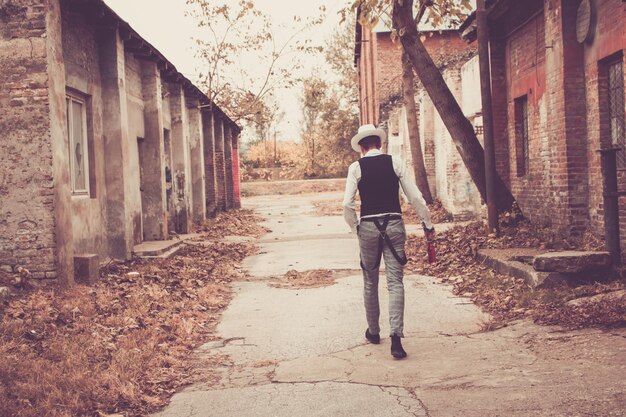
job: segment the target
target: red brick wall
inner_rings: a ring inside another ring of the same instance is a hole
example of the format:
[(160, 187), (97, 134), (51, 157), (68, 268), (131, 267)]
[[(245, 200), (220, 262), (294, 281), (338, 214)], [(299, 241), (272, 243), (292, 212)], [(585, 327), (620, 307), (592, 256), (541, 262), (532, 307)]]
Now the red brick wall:
[(233, 149), (232, 167), (233, 177), (233, 207), (237, 209), (241, 208), (241, 185), (240, 168), (239, 145), (239, 132), (234, 132), (232, 145)]
[(392, 42), (389, 33), (376, 33), (377, 50), (376, 65), (376, 87), (378, 98), (377, 106), (386, 104), (391, 100), (401, 100), (402, 96), (402, 62), (401, 64), (402, 48), (400, 42)]
[[(507, 108), (508, 152), (509, 180), (511, 189), (523, 212), (535, 220), (542, 222), (549, 222), (551, 217), (551, 209), (553, 202), (543, 196), (544, 189), (552, 187), (550, 164), (552, 156), (547, 133), (547, 125), (545, 121), (546, 104), (544, 94), (546, 86), (545, 50), (544, 45), (545, 33), (544, 14), (539, 14), (515, 32), (505, 37), (505, 62), (507, 86)], [(527, 95), (528, 103), (528, 135), (529, 165), (526, 176), (518, 176), (515, 125), (515, 99)], [(496, 129), (502, 127), (499, 115), (495, 115)]]
[(508, 126), (507, 68), (506, 64), (507, 60), (506, 41), (501, 35), (491, 39), (490, 47), (491, 55), (492, 100), (495, 150), (496, 158), (496, 170), (505, 183), (510, 186), (509, 139)]
[[(508, 133), (508, 146), (498, 148), (497, 155), (500, 159), (497, 166), (501, 172), (506, 166), (501, 157), (508, 151), (509, 179), (511, 189), (523, 212), (532, 220), (538, 223), (551, 225), (567, 233), (580, 233), (588, 227), (588, 177), (585, 108), (584, 73), (582, 63), (582, 47), (576, 42), (572, 24), (575, 20), (577, 5), (570, 2), (563, 8), (559, 2), (550, 2), (549, 7), (539, 2), (527, 5), (514, 5), (495, 27), (493, 64), (498, 65), (504, 57), (506, 72), (494, 71), (496, 110), (494, 115), (496, 132), (502, 132), (505, 119)], [(524, 176), (517, 172), (520, 148), (517, 144), (515, 120), (515, 100), (525, 95), (528, 101), (528, 139), (529, 165)], [(503, 97), (498, 94), (505, 81), (507, 88), (507, 115), (502, 114)]]
[(362, 31), (360, 49), (360, 56), (357, 61), (358, 75), (360, 122), (362, 124), (378, 124), (376, 112), (376, 100), (374, 88), (373, 77), (375, 67), (375, 63), (372, 57), (374, 56), (374, 40), (369, 29), (362, 27)]
[[(378, 100), (377, 105), (383, 107), (391, 100), (402, 98), (402, 66), (401, 59), (402, 51), (400, 41), (392, 42), (390, 32), (376, 33), (376, 79), (375, 83)], [(468, 45), (456, 31), (446, 31), (442, 32), (429, 32), (424, 34), (423, 39), (424, 46), (438, 66), (443, 67), (459, 59), (459, 53), (471, 55), (475, 49), (475, 45)]]
[(0, 124), (2, 135), (0, 142), (0, 268), (9, 270), (17, 266), (27, 267), (35, 278), (56, 278), (56, 242), (54, 209), (53, 152), (51, 141), (49, 82), (47, 71), (46, 18), (47, 11), (42, 1), (30, 0), (11, 3), (5, 2), (0, 6)]
[[(609, 144), (605, 96), (602, 85), (606, 82), (600, 70), (607, 59), (621, 56), (623, 62), (623, 52), (626, 45), (626, 4), (620, 0), (598, 0), (595, 2), (597, 13), (597, 28), (594, 40), (585, 47), (584, 55), (586, 82), (587, 131), (589, 145), (587, 150), (589, 165), (589, 186), (590, 190), (589, 209), (591, 228), (598, 235), (604, 235), (604, 218), (602, 189), (603, 185), (600, 167), (600, 157), (597, 150)], [(626, 248), (626, 198), (620, 198), (620, 231), (622, 243), (622, 253)], [(622, 170), (619, 174), (621, 190), (626, 190), (626, 171)]]
[(589, 228), (589, 187), (587, 149), (588, 144), (585, 95), (584, 46), (577, 41), (576, 28), (575, 24), (579, 2), (563, 1), (560, 13), (563, 48), (563, 63), (562, 67), (564, 100), (564, 127), (565, 135), (567, 184), (564, 185), (564, 189), (567, 193), (567, 201), (565, 226), (571, 234), (580, 234)]
[(233, 170), (233, 135), (232, 131), (233, 127), (229, 124), (225, 124), (224, 134), (225, 134), (224, 138), (225, 180), (225, 191), (226, 209), (232, 209), (234, 202), (234, 193)]
[[(373, 33), (366, 28), (361, 28), (362, 32), (360, 48), (360, 55), (356, 63), (359, 75), (358, 83), (359, 87), (360, 113), (361, 124), (370, 123), (379, 124), (381, 109), (385, 107), (391, 99), (402, 99), (402, 78), (401, 47), (399, 42), (392, 42), (390, 32)], [(457, 31), (447, 31), (442, 33), (436, 32), (424, 34), (423, 42), (436, 64), (442, 66), (459, 59), (459, 53), (467, 53), (469, 57), (475, 52), (475, 45), (469, 45), (462, 40)]]
[[(588, 184), (587, 173), (584, 74), (582, 63), (582, 48), (575, 39), (574, 25), (577, 5), (568, 1), (563, 8), (558, 2), (552, 4), (515, 31), (506, 37), (508, 93), (509, 159), (512, 190), (524, 212), (535, 221), (552, 225), (566, 233), (580, 233), (588, 227)], [(524, 95), (528, 96), (529, 150), (529, 167), (527, 175), (519, 176), (517, 170), (517, 159), (514, 100)]]
[[(605, 139), (608, 126), (603, 107), (603, 65), (606, 60), (622, 56), (626, 40), (626, 4), (620, 0), (598, 0), (594, 2), (597, 13), (597, 26), (593, 40), (582, 45), (577, 42), (575, 34), (576, 13), (580, 1), (533, 1), (523, 5), (512, 3), (507, 12), (492, 23), (492, 54), (496, 140), (506, 124), (508, 152), (498, 148), (498, 169), (502, 172), (506, 165), (501, 159), (506, 153), (512, 190), (525, 214), (536, 222), (550, 224), (563, 232), (580, 233), (589, 227), (599, 235), (603, 235), (602, 183), (598, 150)], [(526, 176), (518, 178), (516, 166), (514, 99), (527, 94), (529, 105), (529, 137), (530, 168)], [(626, 200), (622, 200), (620, 206), (622, 210), (621, 228), (623, 246), (626, 242)], [(507, 114), (500, 110), (504, 99), (499, 93), (506, 86)], [(626, 170), (619, 173), (621, 189), (626, 189)], [(503, 59), (506, 63), (504, 75), (498, 69)]]

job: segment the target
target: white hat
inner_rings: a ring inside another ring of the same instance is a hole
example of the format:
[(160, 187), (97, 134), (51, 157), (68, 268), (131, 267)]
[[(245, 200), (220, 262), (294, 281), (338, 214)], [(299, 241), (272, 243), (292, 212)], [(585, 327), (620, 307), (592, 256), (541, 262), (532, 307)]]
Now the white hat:
[(361, 150), (358, 144), (361, 140), (369, 136), (378, 136), (381, 140), (381, 144), (386, 141), (387, 137), (386, 133), (383, 129), (378, 129), (372, 124), (366, 124), (359, 127), (358, 132), (351, 140), (351, 146), (355, 151), (360, 153)]

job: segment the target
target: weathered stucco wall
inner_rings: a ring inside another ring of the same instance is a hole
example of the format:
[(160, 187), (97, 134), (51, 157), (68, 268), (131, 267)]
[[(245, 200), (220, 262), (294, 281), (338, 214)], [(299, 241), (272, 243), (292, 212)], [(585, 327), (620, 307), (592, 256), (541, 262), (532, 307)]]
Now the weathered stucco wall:
[(178, 233), (190, 233), (192, 222), (191, 191), (191, 162), (189, 142), (189, 120), (187, 108), (185, 101), (185, 93), (182, 87), (177, 84), (170, 84), (168, 89), (170, 101), (170, 108), (172, 120), (171, 140), (173, 165), (172, 168), (173, 196), (175, 219), (174, 230)]
[(196, 100), (191, 100), (186, 104), (188, 105), (189, 137), (191, 172), (192, 210), (194, 223), (199, 224), (203, 222), (206, 218), (205, 170), (203, 129), (199, 104)]
[(83, 15), (70, 10), (62, 4), (62, 24), (63, 54), (68, 91), (85, 99), (87, 106), (87, 127), (89, 159), (90, 194), (72, 196), (72, 218), (74, 245), (82, 253), (96, 253), (103, 257), (107, 256), (106, 231), (104, 227), (104, 219), (106, 196), (106, 189), (104, 179), (104, 165), (102, 139), (102, 102), (98, 36), (93, 26), (86, 21)]
[[(116, 16), (105, 8), (94, 14), (74, 2), (63, 0), (5, 0), (0, 2), (0, 163), (0, 268), (14, 272), (20, 265), (30, 270), (34, 278), (59, 279), (70, 284), (73, 280), (74, 255), (97, 253), (102, 260), (107, 258), (130, 259), (135, 244), (147, 240), (168, 238), (167, 218), (169, 209), (181, 232), (189, 232), (193, 215), (198, 223), (204, 220), (206, 208), (217, 203), (215, 196), (205, 196), (206, 190), (216, 187), (215, 177), (211, 177), (210, 187), (205, 185), (206, 165), (214, 165), (213, 123), (204, 124), (199, 105), (207, 99), (164, 60), (142, 60), (144, 50), (133, 47), (143, 40), (120, 20), (113, 26)], [(70, 158), (80, 154), (78, 147), (70, 152), (66, 99), (70, 95), (85, 108), (87, 153), (88, 190), (72, 193)], [(221, 175), (221, 208), (234, 205), (233, 179)], [(221, 142), (221, 168), (224, 173), (233, 171), (230, 148), (226, 150), (228, 167), (224, 167), (224, 146)], [(193, 146), (193, 159), (190, 153), (190, 140)], [(104, 7), (95, 1), (93, 7)]]
[(127, 106), (128, 111), (129, 168), (130, 193), (127, 199), (132, 220), (133, 238), (135, 244), (141, 243), (143, 239), (141, 192), (141, 175), (139, 157), (138, 141), (145, 140), (144, 110), (145, 106), (143, 98), (141, 74), (141, 62), (133, 55), (126, 52), (125, 57), (126, 90), (128, 103)]
[[(434, 124), (437, 195), (446, 209), (457, 219), (467, 219), (475, 217), (481, 213), (481, 201), (480, 196), (456, 148), (448, 131), (443, 123), (439, 114), (435, 111)], [(443, 77), (447, 84), (459, 103), (463, 103), (463, 96), (465, 92), (462, 89), (461, 64), (444, 69)]]
[[(424, 89), (419, 87), (415, 98), (418, 119), (420, 126), (420, 139), (430, 188), (433, 196), (440, 199), (444, 207), (457, 219), (467, 219), (479, 216), (483, 210), (481, 198), (445, 126)], [(474, 58), (466, 62), (458, 62), (444, 70), (444, 79), (459, 102), (466, 116), (481, 125), (482, 121), (479, 115), (481, 111), (480, 92), (480, 84), (476, 81), (478, 61)], [(406, 161), (411, 178), (414, 178), (411, 144), (409, 140), (406, 108), (402, 105), (394, 108), (388, 115), (389, 153), (399, 156)], [(483, 140), (480, 134), (478, 140)]]
[(162, 106), (163, 100), (161, 76), (156, 63), (144, 60), (141, 64), (143, 94), (145, 106), (144, 112), (145, 134), (144, 140), (139, 142), (139, 156), (141, 171), (142, 222), (144, 240), (162, 240), (169, 238), (169, 231), (167, 227), (167, 201), (165, 161), (166, 161)]
[(482, 113), (481, 88), (480, 80), (479, 63), (478, 55), (476, 55), (463, 64), (461, 68), (461, 84), (462, 96), (461, 107), (464, 113), (468, 118), (476, 115)]

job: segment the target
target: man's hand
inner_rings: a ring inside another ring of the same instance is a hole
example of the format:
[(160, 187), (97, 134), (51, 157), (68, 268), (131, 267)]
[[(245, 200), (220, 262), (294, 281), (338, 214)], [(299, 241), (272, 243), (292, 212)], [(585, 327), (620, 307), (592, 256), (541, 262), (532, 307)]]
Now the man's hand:
[(433, 240), (435, 236), (435, 231), (434, 226), (430, 229), (429, 230), (423, 222), (422, 224), (426, 239), (429, 241)]

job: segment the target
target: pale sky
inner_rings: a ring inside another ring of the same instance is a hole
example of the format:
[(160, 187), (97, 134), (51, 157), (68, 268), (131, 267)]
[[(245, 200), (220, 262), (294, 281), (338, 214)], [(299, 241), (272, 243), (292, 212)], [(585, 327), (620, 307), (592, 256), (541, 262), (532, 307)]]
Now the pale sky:
[[(198, 63), (194, 56), (194, 38), (200, 34), (193, 19), (185, 16), (185, 12), (189, 7), (184, 0), (104, 0), (124, 20), (128, 22), (140, 35), (154, 46), (172, 62), (180, 72), (192, 81), (196, 79)], [(302, 34), (303, 39), (309, 38), (318, 44), (330, 36), (339, 21), (337, 11), (347, 4), (348, 0), (254, 0), (255, 6), (271, 18), (275, 26), (291, 26), (295, 15), (303, 18), (319, 16), (319, 6), (327, 7), (327, 19), (321, 27), (317, 27), (313, 33)], [(286, 114), (285, 118), (280, 127), (283, 139), (294, 139), (299, 137), (299, 128), (301, 113), (298, 98), (301, 89), (296, 88), (279, 92), (277, 98)], [(307, 58), (305, 71), (324, 61), (321, 55), (314, 60)], [(275, 33), (279, 44), (281, 35), (284, 37), (289, 35), (285, 33)], [(227, 3), (236, 4), (239, 0), (222, 0)], [(210, 1), (215, 5), (219, 1)]]

